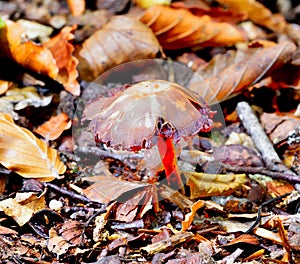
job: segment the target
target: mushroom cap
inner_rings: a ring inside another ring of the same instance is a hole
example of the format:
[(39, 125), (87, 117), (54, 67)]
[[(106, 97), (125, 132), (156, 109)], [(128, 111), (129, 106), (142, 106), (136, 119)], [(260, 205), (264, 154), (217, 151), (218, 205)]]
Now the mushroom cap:
[(95, 137), (96, 141), (104, 143), (111, 147), (116, 149), (137, 150), (144, 148), (151, 148), (156, 142), (156, 136), (164, 134), (167, 137), (172, 137), (175, 142), (183, 138), (187, 138), (198, 133), (200, 131), (205, 132), (211, 129), (212, 120), (211, 119), (212, 113), (205, 104), (198, 101), (189, 90), (177, 84), (161, 80), (149, 80), (130, 85), (126, 85), (125, 90), (119, 89), (110, 97), (101, 97), (86, 105), (83, 115), (83, 119), (90, 120), (89, 129)]

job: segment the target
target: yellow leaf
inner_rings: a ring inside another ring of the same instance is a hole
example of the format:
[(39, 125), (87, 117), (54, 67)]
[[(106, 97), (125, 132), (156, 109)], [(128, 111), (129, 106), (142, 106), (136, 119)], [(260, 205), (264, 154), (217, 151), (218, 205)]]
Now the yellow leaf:
[(229, 194), (239, 187), (241, 184), (245, 183), (246, 179), (247, 179), (245, 174), (212, 174), (192, 172), (183, 172), (188, 179), (187, 184), (190, 188), (190, 198), (193, 199), (203, 197), (221, 195)]
[(0, 114), (0, 163), (7, 168), (17, 173), (26, 178), (38, 178), (44, 181), (49, 181), (56, 178), (60, 178), (59, 174), (63, 174), (66, 169), (64, 164), (60, 160), (57, 151), (47, 146), (46, 143), (34, 136), (30, 131), (15, 124), (10, 115), (1, 113)]

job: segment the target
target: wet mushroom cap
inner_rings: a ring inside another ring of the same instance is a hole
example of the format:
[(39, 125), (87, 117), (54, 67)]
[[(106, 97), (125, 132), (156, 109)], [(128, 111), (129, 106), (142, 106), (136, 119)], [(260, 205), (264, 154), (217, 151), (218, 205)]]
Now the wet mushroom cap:
[(83, 118), (90, 121), (89, 128), (97, 141), (104, 143), (116, 149), (137, 150), (144, 148), (150, 148), (156, 141), (156, 136), (160, 133), (158, 125), (162, 120), (172, 131), (171, 136), (175, 142), (183, 138), (187, 138), (201, 131), (205, 132), (210, 130), (212, 122), (211, 118), (212, 112), (205, 106), (197, 100), (189, 90), (177, 84), (161, 80), (151, 80), (140, 82), (131, 86), (127, 86), (125, 90), (119, 90), (111, 97), (101, 97), (90, 103), (86, 107), (83, 114)]

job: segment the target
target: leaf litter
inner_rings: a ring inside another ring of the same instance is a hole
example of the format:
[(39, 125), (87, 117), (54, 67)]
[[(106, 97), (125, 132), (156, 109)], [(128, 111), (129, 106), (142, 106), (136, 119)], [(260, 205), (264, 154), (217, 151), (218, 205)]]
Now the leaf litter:
[[(0, 180), (1, 184), (0, 219), (0, 259), (10, 263), (267, 263), (299, 263), (299, 171), (299, 77), (298, 53), (299, 45), (299, 5), (289, 0), (286, 9), (267, 1), (238, 1), (222, 0), (213, 2), (187, 0), (182, 2), (158, 1), (160, 5), (154, 5), (148, 1), (123, 1), (121, 6), (115, 1), (99, 1), (94, 5), (86, 1), (12, 1), (0, 3), (1, 64), (0, 133)], [(145, 80), (158, 89), (161, 84), (154, 81), (155, 69), (137, 73), (128, 85), (110, 82), (101, 85), (111, 92), (109, 96), (96, 97), (97, 83), (86, 106), (77, 106), (89, 117), (93, 135), (80, 132), (78, 140), (73, 141), (71, 128), (81, 122), (73, 112), (79, 97), (96, 77), (115, 66), (134, 60), (164, 58), (171, 62), (177, 59), (195, 72), (189, 80), (201, 76), (202, 80), (189, 90), (181, 88), (180, 97), (175, 89), (184, 75), (174, 76), (171, 68), (167, 68), (169, 90), (163, 94), (145, 95)], [(184, 123), (179, 110), (173, 117), (170, 110), (176, 100), (178, 108), (194, 114), (189, 123)], [(218, 114), (211, 116), (217, 101), (222, 101), (220, 108), (227, 124), (218, 121)], [(140, 123), (128, 139), (121, 130), (132, 126), (136, 115)], [(155, 101), (157, 106), (147, 112), (145, 106)], [(123, 115), (117, 116), (118, 104), (122, 104)], [(138, 91), (130, 97), (131, 87), (138, 87)], [(202, 94), (208, 87), (212, 88), (209, 95)], [(91, 158), (97, 161), (95, 166), (88, 163)], [(95, 111), (97, 105), (105, 108)], [(89, 145), (94, 136), (96, 141)], [(199, 96), (204, 96), (205, 104)]]

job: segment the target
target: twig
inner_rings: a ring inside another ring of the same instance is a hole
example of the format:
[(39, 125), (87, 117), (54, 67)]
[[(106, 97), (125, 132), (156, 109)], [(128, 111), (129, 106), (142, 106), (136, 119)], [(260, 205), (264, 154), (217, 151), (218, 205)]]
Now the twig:
[(282, 172), (274, 171), (261, 167), (232, 166), (227, 164), (222, 163), (222, 167), (236, 173), (246, 173), (257, 174), (261, 174), (272, 177), (272, 178), (285, 180), (294, 183), (300, 183), (300, 177), (294, 174)]
[(261, 218), (261, 212), (263, 208), (273, 203), (278, 201), (287, 196), (291, 194), (289, 193), (285, 193), (287, 194), (284, 194), (275, 198), (269, 200), (261, 204), (259, 208), (258, 209), (257, 215), (256, 219), (248, 230), (245, 232), (246, 234), (251, 232), (260, 222)]
[(270, 170), (282, 172), (296, 177), (296, 175), (285, 166), (282, 162), (265, 132), (264, 131), (258, 119), (247, 102), (239, 102), (236, 108), (238, 115), (247, 131), (253, 140), (258, 150), (259, 150), (266, 165)]
[(44, 183), (44, 186), (53, 190), (59, 193), (67, 196), (72, 199), (85, 203), (94, 203), (96, 202), (92, 201), (88, 198), (80, 194), (78, 194), (60, 187), (57, 186), (53, 184), (49, 183)]

